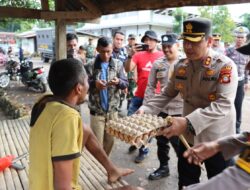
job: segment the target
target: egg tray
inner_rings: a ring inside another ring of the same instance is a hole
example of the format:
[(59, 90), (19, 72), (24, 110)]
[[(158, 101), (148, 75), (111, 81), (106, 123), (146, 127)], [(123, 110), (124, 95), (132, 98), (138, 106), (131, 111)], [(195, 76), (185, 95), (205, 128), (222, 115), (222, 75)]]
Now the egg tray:
[(109, 134), (129, 144), (134, 145), (139, 148), (141, 145), (145, 145), (147, 144), (149, 139), (155, 136), (161, 128), (166, 126), (170, 126), (172, 122), (172, 118), (168, 117), (164, 119), (155, 115), (145, 114), (136, 114), (129, 116), (112, 120), (107, 121), (106, 132)]

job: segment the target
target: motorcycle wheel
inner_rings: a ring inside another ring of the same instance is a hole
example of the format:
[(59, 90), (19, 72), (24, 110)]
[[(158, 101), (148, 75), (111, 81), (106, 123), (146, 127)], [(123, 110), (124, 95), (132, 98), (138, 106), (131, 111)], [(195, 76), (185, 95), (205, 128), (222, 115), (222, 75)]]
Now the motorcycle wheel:
[(37, 92), (41, 93), (45, 93), (47, 90), (47, 85), (41, 81), (39, 81), (38, 85), (35, 87)]
[(42, 82), (41, 86), (42, 84), (41, 93), (45, 93), (47, 90), (47, 85), (43, 83)]
[(1, 73), (0, 76), (0, 88), (4, 88), (8, 87), (8, 86), (10, 82), (10, 77), (5, 73)]

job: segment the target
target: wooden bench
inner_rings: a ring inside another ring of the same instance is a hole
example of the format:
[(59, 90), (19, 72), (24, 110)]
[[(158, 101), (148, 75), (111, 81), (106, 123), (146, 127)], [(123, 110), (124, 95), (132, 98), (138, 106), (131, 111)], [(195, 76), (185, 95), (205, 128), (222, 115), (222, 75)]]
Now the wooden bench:
[[(16, 157), (28, 152), (29, 142), (29, 118), (23, 118), (21, 119), (0, 121), (0, 158), (9, 155), (15, 155)], [(122, 187), (128, 183), (120, 179), (118, 182), (111, 184), (112, 185), (107, 184), (107, 174), (105, 170), (97, 160), (86, 150), (84, 150), (81, 157), (81, 167), (79, 179), (80, 184), (84, 190), (103, 190), (112, 189), (118, 187)], [(0, 190), (28, 190), (28, 165), (29, 161), (27, 157), (17, 162), (19, 164), (26, 166), (26, 168), (22, 170), (16, 170), (12, 168), (8, 168), (1, 172), (0, 173)]]

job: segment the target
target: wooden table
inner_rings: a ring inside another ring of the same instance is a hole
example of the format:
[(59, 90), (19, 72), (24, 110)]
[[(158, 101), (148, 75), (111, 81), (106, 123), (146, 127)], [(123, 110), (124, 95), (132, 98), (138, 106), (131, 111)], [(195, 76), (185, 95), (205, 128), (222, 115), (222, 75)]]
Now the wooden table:
[[(23, 118), (21, 119), (0, 121), (0, 157), (4, 157), (7, 155), (15, 155), (16, 157), (28, 152), (29, 142), (29, 122), (30, 118)], [(79, 179), (80, 184), (84, 190), (105, 190), (112, 189), (117, 187), (121, 187), (128, 184), (123, 180), (119, 181), (110, 185), (107, 182), (107, 175), (105, 170), (95, 158), (86, 150), (84, 150), (81, 157), (81, 167)], [(19, 164), (26, 166), (26, 168), (18, 171), (12, 168), (8, 168), (1, 172), (0, 173), (0, 190), (28, 190), (28, 168), (29, 158), (27, 157), (17, 162)]]

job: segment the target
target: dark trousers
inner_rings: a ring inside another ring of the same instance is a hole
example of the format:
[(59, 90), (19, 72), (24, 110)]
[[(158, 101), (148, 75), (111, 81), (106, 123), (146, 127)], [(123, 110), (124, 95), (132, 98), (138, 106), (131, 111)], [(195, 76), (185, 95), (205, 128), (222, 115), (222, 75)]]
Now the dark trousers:
[[(179, 190), (181, 190), (183, 186), (187, 186), (192, 184), (199, 183), (199, 180), (201, 173), (200, 167), (193, 164), (188, 164), (187, 159), (183, 157), (183, 154), (186, 149), (182, 142), (180, 140), (179, 144), (178, 161), (179, 186)], [(217, 153), (217, 154), (204, 161), (207, 173), (207, 175), (208, 179), (222, 172), (225, 168), (234, 164), (233, 158), (227, 161), (225, 161), (221, 153)]]
[(236, 133), (240, 133), (240, 127), (242, 120), (242, 105), (245, 93), (244, 91), (244, 87), (245, 81), (243, 80), (241, 81), (239, 81), (238, 84), (237, 91), (234, 103), (235, 104), (236, 114)]
[[(169, 139), (164, 136), (158, 136), (156, 137), (157, 141), (157, 155), (160, 162), (160, 167), (162, 167), (166, 165), (168, 165), (169, 157), (169, 153), (170, 147), (169, 142), (170, 142), (174, 149), (177, 155), (178, 151), (179, 140), (177, 136), (172, 137)], [(161, 113), (157, 115), (160, 117), (165, 118), (169, 115), (168, 114), (161, 112)], [(179, 115), (174, 115), (177, 116), (181, 116)]]

